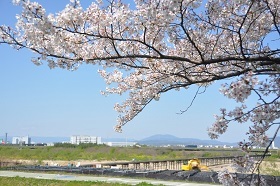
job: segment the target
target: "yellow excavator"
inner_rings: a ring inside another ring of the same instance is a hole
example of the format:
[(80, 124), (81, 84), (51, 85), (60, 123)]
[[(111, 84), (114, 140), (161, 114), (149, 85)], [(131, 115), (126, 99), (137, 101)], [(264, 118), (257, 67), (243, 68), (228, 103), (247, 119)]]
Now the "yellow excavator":
[(201, 161), (198, 159), (195, 158), (190, 160), (189, 159), (188, 164), (184, 164), (182, 165), (182, 169), (183, 171), (196, 170), (202, 170), (200, 171), (204, 170), (206, 171), (210, 169), (207, 166), (203, 165), (201, 165)]

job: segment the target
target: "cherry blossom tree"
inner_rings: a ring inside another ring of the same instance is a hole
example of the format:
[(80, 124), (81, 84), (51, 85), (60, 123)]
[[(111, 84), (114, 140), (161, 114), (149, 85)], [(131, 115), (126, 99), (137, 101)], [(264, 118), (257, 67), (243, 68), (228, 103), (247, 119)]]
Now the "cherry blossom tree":
[[(135, 0), (133, 5), (126, 4), (119, 0), (102, 1), (98, 0), (85, 9), (81, 5), (78, 0), (71, 0), (65, 9), (55, 14), (47, 14), (45, 9), (39, 3), (26, 0), (14, 0), (15, 4), (22, 6), (22, 13), (17, 16), (17, 23), (15, 28), (3, 25), (0, 28), (0, 44), (8, 44), (18, 50), (25, 48), (33, 51), (35, 55), (31, 62), (39, 65), (45, 62), (52, 68), (64, 68), (68, 70), (75, 70), (83, 63), (101, 66), (99, 72), (106, 82), (107, 86), (103, 94), (122, 94), (127, 93), (127, 98), (122, 104), (116, 103), (114, 108), (120, 114), (115, 129), (120, 132), (123, 126), (137, 116), (151, 101), (160, 99), (160, 95), (172, 90), (188, 89), (191, 85), (206, 88), (216, 81), (226, 80), (219, 91), (225, 96), (236, 101), (238, 106), (232, 110), (221, 109), (221, 113), (216, 116), (216, 121), (208, 130), (209, 136), (214, 139), (226, 132), (229, 124), (235, 122), (248, 124), (248, 141), (240, 142), (240, 147), (247, 152), (254, 145), (270, 147), (267, 132), (272, 126), (276, 126), (275, 137), (279, 129), (280, 104), (279, 100), (280, 92), (280, 0), (210, 0), (206, 1), (198, 0)], [(235, 166), (239, 172), (246, 172), (254, 170), (253, 161), (246, 155), (242, 160), (236, 160)], [(225, 171), (218, 174), (222, 184), (231, 185), (235, 182), (232, 176)], [(256, 97), (255, 105), (247, 105), (246, 100), (250, 97)]]

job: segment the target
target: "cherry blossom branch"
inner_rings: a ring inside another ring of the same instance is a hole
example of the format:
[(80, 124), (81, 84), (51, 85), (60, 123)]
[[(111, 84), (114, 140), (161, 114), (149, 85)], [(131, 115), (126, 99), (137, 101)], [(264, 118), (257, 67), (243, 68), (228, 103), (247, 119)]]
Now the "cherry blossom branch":
[[(184, 110), (180, 110), (180, 114), (186, 113), (200, 93), (205, 92), (206, 88), (216, 81), (228, 82), (222, 86), (221, 93), (226, 97), (242, 104), (232, 110), (221, 109), (221, 115), (215, 116), (216, 120), (213, 125), (208, 131), (211, 138), (216, 138), (227, 131), (228, 125), (234, 121), (248, 124), (249, 142), (240, 143), (241, 150), (248, 151), (252, 145), (266, 146), (269, 142), (266, 133), (273, 125), (279, 125), (278, 121), (280, 117), (280, 49), (276, 42), (280, 40), (280, 23), (279, 0), (246, 0), (240, 1), (218, 0), (205, 1), (187, 0), (135, 0), (135, 5), (133, 9), (121, 1), (109, 0), (102, 4), (102, 0), (93, 3), (86, 9), (82, 7), (79, 0), (72, 1), (62, 10), (55, 14), (47, 14), (44, 8), (38, 3), (25, 0), (15, 0), (23, 9), (22, 13), (17, 17), (18, 21), (15, 29), (5, 26), (0, 26), (0, 44), (7, 44), (12, 46), (16, 49), (29, 49), (37, 55), (31, 61), (38, 66), (45, 60), (51, 68), (65, 68), (69, 70), (75, 70), (82, 63), (97, 65), (102, 68), (99, 73), (107, 85), (104, 95), (112, 94), (127, 95), (126, 99), (121, 103), (116, 103), (114, 108), (120, 115), (117, 121), (116, 131), (121, 131), (123, 126), (140, 114), (151, 101), (160, 99), (161, 94), (173, 90), (187, 89), (191, 86), (199, 86), (189, 106)], [(251, 170), (254, 161), (247, 155), (242, 158), (236, 159), (234, 165), (240, 173)], [(219, 180), (226, 185), (243, 184), (243, 180), (236, 179), (229, 172), (219, 173)], [(254, 94), (257, 98), (256, 104), (247, 109), (248, 99)], [(199, 91), (204, 88), (203, 92)]]
[(180, 110), (180, 112), (176, 114), (182, 114), (188, 111), (188, 110), (193, 104), (195, 100), (198, 95), (204, 93), (206, 91), (206, 87), (204, 87), (204, 89), (201, 93), (200, 90), (201, 86), (200, 85), (197, 89), (197, 90), (192, 100), (191, 101), (191, 102), (188, 107), (184, 110)]
[(261, 158), (256, 164), (253, 170), (252, 169), (252, 174), (257, 171), (258, 179), (260, 175), (260, 166), (266, 156), (269, 152), (269, 148), (270, 148), (273, 142), (277, 136), (278, 133), (280, 128), (280, 123), (275, 123), (273, 124), (277, 124), (279, 125), (277, 129), (275, 131), (273, 136), (270, 140), (268, 144), (265, 149), (264, 153), (262, 154)]

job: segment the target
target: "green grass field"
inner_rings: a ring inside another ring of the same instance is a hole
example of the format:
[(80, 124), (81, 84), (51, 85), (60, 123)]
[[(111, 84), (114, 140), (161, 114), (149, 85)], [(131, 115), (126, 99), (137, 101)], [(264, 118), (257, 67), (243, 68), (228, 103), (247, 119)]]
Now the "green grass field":
[[(21, 160), (31, 160), (39, 164), (43, 162), (43, 160), (60, 160), (64, 161), (87, 160), (104, 161), (102, 160), (113, 161), (124, 160), (131, 161), (132, 159), (141, 161), (144, 160), (157, 160), (176, 159), (195, 158), (204, 157), (231, 156), (240, 155), (243, 153), (237, 149), (233, 150), (224, 150), (220, 151), (206, 150), (201, 151), (197, 150), (188, 151), (164, 148), (146, 147), (110, 147), (102, 145), (99, 146), (91, 144), (85, 144), (77, 146), (71, 145), (63, 145), (59, 145), (50, 147), (39, 147), (17, 146), (0, 146), (0, 161)], [(51, 186), (70, 186), (74, 185), (83, 186), (95, 185), (100, 186), (127, 186), (127, 184), (98, 182), (65, 181), (36, 179), (15, 177), (14, 178), (0, 177), (0, 185), (7, 186), (42, 186), (46, 185)], [(273, 151), (272, 156), (266, 159), (269, 163), (261, 167), (261, 172), (276, 176), (280, 175), (280, 170), (273, 168), (279, 167), (280, 157), (280, 150), (276, 151)], [(152, 185), (147, 183), (142, 183), (137, 186), (147, 186)]]
[[(129, 186), (128, 184), (114, 183), (99, 182), (85, 181), (66, 181), (56, 180), (36, 179), (30, 178), (12, 177), (13, 178), (5, 177), (0, 177), (0, 185), (3, 186), (16, 186), (14, 185), (21, 186)], [(137, 184), (137, 186), (152, 186), (152, 184), (149, 184), (144, 182), (142, 183)]]
[(95, 145), (80, 145), (78, 146), (58, 146), (46, 147), (6, 146), (0, 146), (0, 160), (10, 160), (8, 159), (17, 160), (36, 160), (39, 162), (43, 160), (61, 160), (65, 161), (78, 160), (91, 160), (102, 161), (106, 160), (111, 161), (125, 160), (129, 161), (133, 159), (141, 161), (146, 160), (154, 160), (177, 159), (193, 158), (202, 157), (231, 156), (237, 155), (241, 155), (243, 153), (237, 150), (233, 151), (183, 151), (165, 148), (143, 147), (110, 147), (102, 145), (99, 146)]

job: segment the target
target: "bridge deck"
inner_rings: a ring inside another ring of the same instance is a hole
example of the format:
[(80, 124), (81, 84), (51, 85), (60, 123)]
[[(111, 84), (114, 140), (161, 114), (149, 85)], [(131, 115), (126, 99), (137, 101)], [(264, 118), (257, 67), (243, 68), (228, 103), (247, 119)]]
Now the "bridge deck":
[[(131, 169), (138, 170), (142, 169), (147, 170), (181, 170), (182, 165), (192, 159), (171, 159), (169, 160), (161, 160), (141, 161), (130, 161), (116, 162), (102, 163), (98, 164), (99, 169), (100, 168), (108, 168), (127, 169)], [(241, 157), (243, 156), (237, 156), (239, 157), (233, 156), (226, 156), (224, 157), (203, 158), (198, 158), (201, 162), (202, 165), (210, 166), (226, 164), (232, 163), (232, 161), (236, 158)], [(263, 155), (251, 155), (250, 157), (255, 158), (253, 159), (257, 160), (263, 157)], [(95, 164), (89, 164), (85, 165), (82, 165), (82, 167), (89, 167), (98, 166)]]

